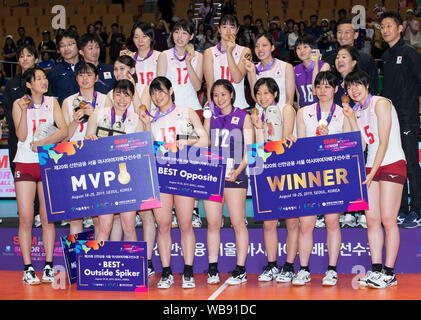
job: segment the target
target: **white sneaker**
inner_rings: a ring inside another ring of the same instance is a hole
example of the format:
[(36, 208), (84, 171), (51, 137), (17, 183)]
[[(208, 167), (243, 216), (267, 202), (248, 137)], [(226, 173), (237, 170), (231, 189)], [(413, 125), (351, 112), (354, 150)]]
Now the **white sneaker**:
[(153, 267), (154, 266), (148, 266), (148, 277), (151, 277), (155, 275), (155, 271)]
[(337, 284), (338, 276), (336, 271), (332, 270), (327, 270), (325, 274), (325, 276), (322, 280), (322, 285), (325, 286), (334, 286)]
[(277, 266), (273, 267), (266, 266), (263, 273), (258, 276), (258, 281), (267, 282), (274, 280), (276, 278), (280, 271), (278, 267)]
[(324, 228), (326, 227), (325, 222), (323, 214), (320, 218), (318, 217), (316, 221), (315, 227), (318, 228)]
[(163, 277), (162, 277), (158, 283), (157, 284), (157, 288), (163, 289), (167, 289), (171, 287), (174, 283), (173, 275), (171, 274), (168, 275)]
[(35, 271), (33, 267), (29, 267), (28, 270), (24, 271), (23, 278), (23, 282), (30, 285), (38, 285), (41, 283), (38, 277), (36, 276)]
[(208, 273), (207, 283), (210, 284), (216, 284), (220, 283), (220, 281), (219, 272), (217, 273), (213, 275), (212, 275)]
[(86, 217), (84, 218), (83, 219), (83, 226), (86, 230), (87, 229), (94, 227), (94, 223), (92, 218), (90, 217)]
[(66, 226), (70, 224), (70, 221), (68, 220), (64, 220), (60, 222), (62, 223), (60, 224), (62, 227)]
[(178, 228), (178, 223), (175, 209), (173, 209), (172, 212), (172, 228)]
[(356, 219), (352, 214), (348, 213), (347, 212), (344, 216), (343, 223), (341, 225), (342, 228), (352, 228), (356, 227)]
[(357, 280), (357, 283), (361, 286), (363, 287), (367, 287), (368, 285), (367, 281), (374, 273), (373, 271), (369, 270), (364, 277), (361, 278)]
[(139, 228), (142, 227), (143, 223), (143, 222), (139, 215), (137, 214), (136, 213), (135, 222), (135, 228)]
[(55, 272), (53, 268), (52, 268), (48, 265), (47, 265), (44, 267), (42, 281), (44, 283), (53, 283), (54, 281), (54, 276)]
[(285, 283), (291, 282), (292, 281), (294, 277), (294, 273), (290, 271), (284, 271), (283, 267), (280, 272), (277, 276), (276, 278), (276, 282)]
[(306, 283), (311, 281), (311, 277), (309, 272), (305, 270), (302, 269), (296, 274), (292, 280), (292, 284), (294, 285), (301, 286), (305, 285)]
[(192, 224), (193, 228), (201, 228), (202, 224), (202, 221), (199, 214), (198, 210), (194, 209), (193, 211), (192, 220)]
[(195, 288), (195, 283), (193, 275), (191, 276), (187, 276), (183, 275), (182, 278), (182, 288), (186, 289), (191, 288)]
[(375, 272), (367, 281), (368, 286), (371, 288), (379, 289), (397, 285), (397, 280), (395, 275), (386, 275), (383, 270), (383, 272)]
[(362, 227), (363, 228), (367, 229), (367, 221), (366, 216), (365, 214), (361, 214), (359, 217), (358, 222), (358, 226)]
[(226, 281), (227, 284), (232, 285), (238, 285), (242, 283), (247, 282), (247, 277), (246, 272), (241, 273), (238, 269), (235, 269), (232, 274)]
[(41, 222), (40, 216), (39, 214), (35, 216), (34, 219), (34, 227), (37, 228), (41, 227), (42, 223)]

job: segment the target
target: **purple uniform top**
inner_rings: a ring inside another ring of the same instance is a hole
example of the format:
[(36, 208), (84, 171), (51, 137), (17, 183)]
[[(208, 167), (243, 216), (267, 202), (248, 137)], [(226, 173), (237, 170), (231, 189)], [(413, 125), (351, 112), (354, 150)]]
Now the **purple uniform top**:
[[(301, 108), (308, 105), (318, 102), (317, 96), (314, 96), (312, 90), (312, 82), (313, 64), (311, 63), (307, 69), (302, 62), (300, 64), (294, 67), (295, 79), (296, 87), (298, 91), (299, 95), (299, 105)], [(319, 60), (319, 71), (326, 62), (320, 61)]]
[[(210, 125), (211, 147), (213, 151), (219, 151), (219, 154), (234, 160), (234, 170), (238, 167), (241, 162), (244, 155), (244, 139), (243, 128), (245, 119), (247, 112), (233, 106), (232, 112), (224, 116), (221, 114), (211, 117), (210, 121)], [(245, 169), (237, 178), (237, 180), (241, 180), (246, 179)]]

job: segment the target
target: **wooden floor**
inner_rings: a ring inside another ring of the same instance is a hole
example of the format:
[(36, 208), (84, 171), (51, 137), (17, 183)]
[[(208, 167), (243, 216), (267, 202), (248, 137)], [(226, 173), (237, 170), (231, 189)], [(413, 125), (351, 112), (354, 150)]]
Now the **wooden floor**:
[[(248, 282), (237, 286), (229, 286), (223, 283), (228, 278), (228, 274), (221, 275), (221, 283), (217, 285), (207, 285), (206, 280), (207, 274), (195, 274), (196, 288), (192, 289), (181, 289), (181, 275), (175, 275), (175, 285), (169, 289), (157, 289), (156, 285), (160, 275), (155, 275), (149, 279), (149, 293), (90, 291), (78, 291), (75, 284), (69, 287), (67, 280), (64, 286), (47, 284), (42, 284), (38, 286), (30, 286), (22, 283), (22, 272), (12, 271), (0, 271), (0, 300), (117, 300), (121, 299), (126, 300), (421, 300), (421, 274), (397, 274), (398, 286), (385, 289), (377, 289), (359, 288), (355, 280), (362, 275), (348, 274), (339, 276), (337, 287), (322, 287), (321, 282), (323, 275), (313, 273), (311, 282), (303, 287), (296, 287), (289, 284), (282, 284), (274, 282), (264, 283), (257, 281), (258, 274), (248, 274)], [(41, 272), (37, 275), (41, 278)]]

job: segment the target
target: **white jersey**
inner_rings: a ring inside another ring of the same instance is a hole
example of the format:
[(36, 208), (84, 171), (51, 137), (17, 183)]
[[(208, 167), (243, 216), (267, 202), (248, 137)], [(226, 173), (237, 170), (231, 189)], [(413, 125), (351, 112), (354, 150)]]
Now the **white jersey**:
[[(112, 89), (107, 95), (110, 99), (113, 104), (114, 104), (113, 97), (114, 89)], [(129, 109), (128, 107), (129, 112), (130, 112), (134, 113), (135, 111), (133, 101), (130, 104)]]
[[(316, 109), (317, 103), (316, 103), (303, 107), (302, 110), (303, 119), (306, 129), (306, 137), (311, 137), (316, 136), (316, 130), (319, 125), (317, 118), (317, 113)], [(336, 105), (334, 113), (330, 122), (328, 126), (329, 134), (337, 134), (343, 132), (343, 128), (344, 116), (342, 107)], [(326, 119), (329, 113), (330, 112), (321, 112), (321, 119)]]
[[(167, 64), (167, 68), (166, 77), (171, 81), (175, 96), (175, 103), (192, 108), (194, 110), (201, 110), (202, 107), (199, 101), (197, 93), (192, 84), (189, 77), (185, 60), (179, 61), (174, 55), (174, 49), (172, 48), (163, 52), (166, 56)], [(197, 67), (198, 57), (198, 53), (196, 50), (195, 55), (191, 61), (192, 66), (195, 71)]]
[(160, 52), (155, 50), (154, 49), (152, 55), (144, 61), (135, 61), (135, 65), (138, 81), (136, 84), (136, 88), (138, 92), (139, 96), (142, 96), (143, 90), (146, 86), (149, 86), (152, 81), (156, 76), (157, 67), (157, 63)]
[[(367, 144), (367, 156), (366, 167), (373, 167), (374, 161), (379, 145), (378, 122), (377, 116), (375, 110), (375, 106), (379, 99), (384, 98), (380, 96), (373, 96), (366, 109), (357, 109), (356, 114), (357, 122), (363, 137)], [(399, 123), (397, 113), (392, 103), (391, 118), (392, 122), (389, 137), (389, 141), (385, 155), (381, 165), (383, 166), (402, 160), (406, 159), (402, 148)]]
[[(271, 68), (256, 75), (257, 80), (264, 78), (271, 78), (275, 80), (279, 88), (279, 100), (278, 104), (283, 106), (286, 102), (286, 74), (285, 70), (288, 63), (278, 59), (274, 58), (275, 61)], [(256, 102), (256, 106), (261, 107), (257, 104)], [(253, 88), (250, 89), (253, 90)]]
[[(79, 141), (84, 139), (86, 135), (87, 126), (87, 122), (84, 123), (80, 122), (73, 135), (70, 139), (69, 141)], [(73, 102), (75, 98), (80, 94), (78, 93), (72, 95), (67, 98), (67, 106), (63, 106), (66, 108), (62, 112), (67, 112), (69, 117), (70, 121), (72, 121), (74, 112)], [(95, 105), (95, 109), (103, 108), (105, 106), (106, 96), (106, 95), (99, 92), (97, 92), (97, 97)], [(86, 102), (92, 103), (92, 101), (88, 101)]]
[[(228, 79), (232, 84), (235, 90), (236, 96), (234, 104), (237, 108), (243, 109), (249, 107), (245, 97), (244, 78), (242, 79), (240, 83), (234, 83), (230, 74), (227, 57), (226, 53), (221, 53), (218, 49), (216, 45), (210, 48), (212, 53), (213, 59), (213, 67), (214, 81), (221, 79)], [(235, 63), (238, 64), (241, 58), (241, 53), (245, 47), (238, 45), (236, 45), (232, 53)]]
[(194, 130), (193, 126), (190, 120), (189, 113), (189, 108), (176, 105), (175, 109), (171, 112), (165, 116), (161, 117), (157, 120), (151, 123), (151, 130), (155, 141), (159, 141), (169, 143), (175, 143), (177, 139), (177, 135), (190, 135)]
[[(136, 132), (137, 124), (138, 126), (138, 121), (140, 121), (138, 116), (137, 113), (129, 111), (128, 109), (126, 117), (123, 123), (124, 125), (124, 132), (127, 134)], [(97, 125), (100, 126), (104, 126), (104, 122), (105, 123), (111, 124), (111, 107), (106, 107), (96, 110), (97, 114)], [(122, 116), (117, 116), (116, 114), (115, 122), (120, 121), (122, 120)]]
[(37, 128), (41, 122), (45, 122), (47, 125), (54, 126), (54, 97), (44, 96), (43, 99), (43, 103), (40, 105), (36, 105), (32, 108), (27, 110), (27, 136), (25, 142), (18, 141), (16, 157), (15, 155), (14, 162), (29, 163), (39, 163), (38, 154), (37, 152), (33, 152), (30, 145), (32, 141)]

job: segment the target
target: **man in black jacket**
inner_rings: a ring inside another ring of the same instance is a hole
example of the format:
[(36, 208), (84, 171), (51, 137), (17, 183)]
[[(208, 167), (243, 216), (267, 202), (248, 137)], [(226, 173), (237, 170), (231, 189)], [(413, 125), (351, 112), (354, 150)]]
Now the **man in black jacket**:
[[(354, 30), (351, 19), (343, 19), (338, 22), (337, 27), (336, 37), (338, 42), (340, 46), (351, 45), (349, 46), (354, 46), (354, 42), (358, 37), (359, 33), (358, 30)], [(370, 82), (369, 86), (371, 94), (376, 94), (378, 89), (378, 81), (377, 66), (375, 61), (373, 57), (363, 52), (359, 51), (360, 59), (359, 64), (360, 68), (366, 72), (370, 78)], [(325, 59), (325, 61), (330, 64), (331, 70), (336, 70), (335, 63), (337, 53), (328, 56)]]
[(400, 126), (402, 146), (405, 153), (407, 164), (407, 174), (411, 196), (410, 204), (408, 204), (408, 188), (405, 184), (400, 211), (398, 218), (398, 224), (407, 228), (413, 228), (421, 226), (421, 219), (420, 215), (421, 207), (421, 169), (419, 164), (418, 135), (420, 124), (419, 112), (420, 104), (419, 100), (421, 84), (421, 56), (414, 48), (406, 44), (401, 37), (401, 33), (403, 29), (402, 19), (398, 13), (394, 12), (386, 12), (383, 17), (381, 23), (381, 31), (383, 39), (388, 43), (389, 47), (384, 53), (382, 57), (384, 68), (384, 83), (383, 96), (391, 100), (397, 112)]

